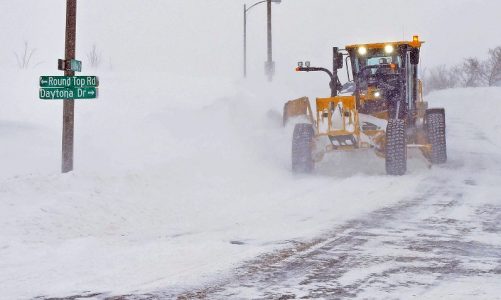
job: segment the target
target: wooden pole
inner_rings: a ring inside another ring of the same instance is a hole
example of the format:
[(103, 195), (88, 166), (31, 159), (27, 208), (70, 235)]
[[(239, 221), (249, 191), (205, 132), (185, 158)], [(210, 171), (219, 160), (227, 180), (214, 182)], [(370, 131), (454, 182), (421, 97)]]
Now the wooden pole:
[[(62, 173), (67, 173), (73, 170), (74, 146), (74, 99), (65, 99), (63, 103), (63, 121), (62, 144)], [(76, 22), (77, 0), (67, 0), (66, 9), (66, 23), (65, 46), (65, 60), (69, 62), (70, 60), (75, 59), (76, 33)], [(64, 76), (74, 76), (74, 71), (64, 71)]]

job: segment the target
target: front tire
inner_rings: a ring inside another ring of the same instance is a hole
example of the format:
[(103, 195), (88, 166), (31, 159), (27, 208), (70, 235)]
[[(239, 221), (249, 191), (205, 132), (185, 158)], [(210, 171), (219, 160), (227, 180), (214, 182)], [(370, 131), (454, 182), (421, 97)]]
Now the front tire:
[(427, 111), (426, 116), (425, 122), (426, 126), (426, 131), (429, 144), (431, 144), (431, 151), (429, 159), (432, 164), (441, 164), (446, 163), (447, 159), (445, 123), (445, 114), (442, 108), (434, 110)]
[(292, 142), (292, 171), (296, 173), (310, 173), (314, 170), (313, 151), (313, 141), (315, 133), (314, 132), (313, 125), (308, 123), (299, 123), (295, 124)]
[(388, 175), (405, 175), (407, 168), (407, 157), (406, 134), (406, 129), (405, 120), (399, 119), (389, 119), (388, 122), (386, 132), (386, 151), (385, 155), (386, 159), (385, 163), (386, 165), (386, 171)]

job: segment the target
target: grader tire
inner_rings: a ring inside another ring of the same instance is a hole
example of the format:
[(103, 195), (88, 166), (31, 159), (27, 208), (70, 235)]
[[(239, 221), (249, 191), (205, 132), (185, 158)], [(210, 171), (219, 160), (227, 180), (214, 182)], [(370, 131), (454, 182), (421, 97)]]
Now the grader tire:
[(401, 119), (390, 119), (388, 122), (386, 132), (386, 171), (388, 175), (405, 175), (407, 168), (407, 156), (406, 133), (406, 128), (405, 121)]
[(447, 160), (446, 140), (445, 123), (445, 115), (443, 110), (438, 110), (434, 111), (427, 111), (425, 122), (426, 126), (426, 130), (428, 141), (431, 145), (431, 151), (429, 159), (432, 164), (444, 164)]
[(314, 164), (312, 152), (313, 150), (313, 141), (315, 133), (314, 132), (313, 125), (308, 123), (299, 123), (295, 125), (293, 134), (292, 147), (292, 171), (296, 173), (311, 173), (314, 168)]

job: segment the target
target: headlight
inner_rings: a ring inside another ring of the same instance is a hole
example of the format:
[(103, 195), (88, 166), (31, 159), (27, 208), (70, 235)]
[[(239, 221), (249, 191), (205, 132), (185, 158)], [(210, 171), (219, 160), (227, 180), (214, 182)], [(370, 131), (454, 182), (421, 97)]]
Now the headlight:
[(367, 48), (363, 46), (361, 47), (359, 47), (358, 50), (359, 55), (362, 55), (363, 56), (367, 54)]
[(393, 53), (394, 49), (394, 46), (389, 44), (390, 45), (386, 45), (384, 49), (385, 49), (385, 53), (389, 54)]

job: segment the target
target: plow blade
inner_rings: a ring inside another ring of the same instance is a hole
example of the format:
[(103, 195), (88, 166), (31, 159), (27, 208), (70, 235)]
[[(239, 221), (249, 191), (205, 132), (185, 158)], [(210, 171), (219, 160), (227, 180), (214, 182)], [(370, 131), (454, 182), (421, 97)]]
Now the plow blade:
[(313, 117), (310, 103), (308, 97), (303, 97), (298, 99), (288, 101), (284, 106), (283, 115), (283, 124), (285, 127), (290, 118), (301, 116), (305, 116), (313, 124)]

